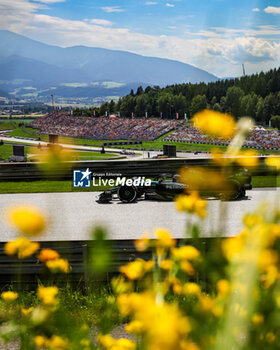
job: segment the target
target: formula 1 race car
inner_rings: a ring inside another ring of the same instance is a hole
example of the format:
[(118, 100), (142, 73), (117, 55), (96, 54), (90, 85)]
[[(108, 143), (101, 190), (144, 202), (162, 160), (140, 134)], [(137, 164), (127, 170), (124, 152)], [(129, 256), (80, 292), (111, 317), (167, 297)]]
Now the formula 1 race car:
[[(171, 201), (178, 195), (184, 193), (188, 193), (188, 186), (180, 182), (180, 176), (176, 175), (171, 178), (166, 179), (166, 175), (163, 175), (151, 181), (151, 186), (126, 186), (128, 185), (114, 187), (101, 193), (97, 198), (97, 203), (109, 203), (113, 200), (119, 200), (124, 203), (131, 203), (141, 199), (163, 201)], [(235, 200), (244, 198), (246, 194), (246, 190), (252, 189), (251, 180), (251, 176), (248, 174), (241, 173), (243, 174), (236, 174), (228, 179), (228, 183), (231, 187), (231, 191), (225, 191), (221, 189), (220, 191), (204, 190), (200, 195), (205, 198), (215, 198), (223, 200)]]

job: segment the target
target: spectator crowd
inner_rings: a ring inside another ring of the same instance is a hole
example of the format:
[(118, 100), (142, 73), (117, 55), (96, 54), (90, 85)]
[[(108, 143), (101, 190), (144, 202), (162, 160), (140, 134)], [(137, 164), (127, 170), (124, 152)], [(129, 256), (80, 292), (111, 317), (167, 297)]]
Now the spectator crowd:
[[(168, 141), (181, 142), (203, 144), (223, 145), (227, 145), (232, 141), (229, 139), (225, 139), (209, 137), (193, 126), (190, 126), (185, 124), (180, 126), (172, 133), (168, 135), (164, 138), (164, 141)], [(252, 130), (245, 141), (244, 146), (247, 147), (259, 149), (280, 149), (280, 131), (276, 130), (266, 129), (257, 127)]]
[[(164, 138), (164, 141), (168, 141), (192, 143), (203, 144), (224, 145), (228, 145), (231, 140), (211, 138), (202, 133), (196, 128), (178, 120), (147, 119), (143, 118), (130, 119), (114, 117), (97, 117), (97, 118), (82, 116), (73, 116), (70, 112), (64, 111), (58, 111), (33, 121), (31, 125), (39, 131), (40, 133), (74, 137), (88, 138), (104, 140), (135, 140), (152, 141), (169, 132), (175, 130)], [(280, 149), (280, 131), (256, 127), (248, 136), (244, 145), (246, 147), (261, 149)]]
[(44, 117), (37, 119), (30, 124), (40, 132), (38, 133), (51, 134), (62, 136), (79, 137), (85, 138), (116, 140), (153, 140), (173, 130), (180, 125), (183, 121), (172, 120), (150, 119), (139, 118), (135, 119), (127, 119), (115, 117), (99, 117), (97, 118), (81, 116), (73, 116), (68, 112), (61, 111), (59, 112), (55, 112)]

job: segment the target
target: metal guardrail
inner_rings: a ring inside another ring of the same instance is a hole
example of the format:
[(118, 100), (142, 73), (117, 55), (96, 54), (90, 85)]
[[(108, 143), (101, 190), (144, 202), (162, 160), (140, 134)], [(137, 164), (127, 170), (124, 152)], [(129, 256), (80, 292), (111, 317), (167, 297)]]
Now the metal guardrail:
[(47, 174), (41, 171), (40, 167), (35, 163), (28, 162), (24, 163), (0, 163), (0, 181), (25, 181), (45, 179), (55, 179), (68, 180), (73, 178), (73, 170), (85, 169), (89, 168), (91, 172), (106, 174), (103, 176), (113, 177), (113, 174), (121, 174), (121, 176), (157, 176), (164, 173), (171, 174), (175, 174), (183, 165), (203, 165), (207, 163), (209, 159), (164, 159), (160, 160), (156, 159), (151, 159), (149, 160), (133, 160), (93, 161), (82, 161), (63, 163), (57, 168), (55, 172)]
[[(86, 161), (79, 161), (63, 163), (53, 172), (44, 173), (38, 165), (38, 163), (27, 162), (23, 163), (0, 163), (0, 181), (28, 181), (45, 179), (54, 180), (72, 180), (73, 176), (73, 170), (85, 169), (89, 168), (94, 174), (102, 174), (103, 177), (114, 177), (114, 173), (117, 176), (125, 176), (129, 177), (138, 176), (155, 177), (164, 174), (176, 174), (181, 167), (186, 166), (203, 166), (209, 164), (210, 160), (209, 158), (179, 158), (175, 159), (155, 159), (121, 160)], [(264, 163), (265, 157), (259, 157), (260, 164)], [(264, 171), (262, 167), (256, 171), (260, 174)]]
[[(108, 279), (118, 273), (120, 267), (137, 258), (141, 258), (147, 260), (152, 258), (152, 251), (142, 252), (136, 251), (133, 240), (107, 240), (106, 245), (112, 255), (112, 260), (105, 274), (98, 274), (88, 268), (90, 254), (90, 250), (94, 247), (94, 241), (62, 241), (40, 242), (41, 248), (49, 248), (57, 250), (62, 258), (68, 259), (71, 269), (68, 275), (56, 275), (56, 281), (78, 283), (87, 283), (91, 281), (108, 281)], [(4, 249), (4, 243), (0, 243), (0, 287), (10, 284), (16, 285), (20, 283), (28, 287), (36, 286), (39, 280), (42, 282), (47, 281), (50, 276), (41, 262), (35, 257), (20, 260), (15, 257), (5, 256)], [(202, 254), (210, 250), (213, 238), (202, 238), (195, 241), (195, 245), (200, 248)], [(178, 240), (178, 246), (186, 244), (186, 240)], [(189, 244), (192, 239), (187, 239)], [(21, 280), (19, 280), (19, 273), (21, 276)]]

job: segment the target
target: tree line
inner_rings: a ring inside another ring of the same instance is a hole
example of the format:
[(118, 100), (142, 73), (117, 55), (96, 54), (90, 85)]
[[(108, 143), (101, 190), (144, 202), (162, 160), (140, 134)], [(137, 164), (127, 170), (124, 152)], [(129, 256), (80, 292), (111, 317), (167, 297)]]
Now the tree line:
[[(87, 115), (93, 115), (93, 109), (96, 116), (108, 115), (114, 113), (118, 114), (122, 117), (131, 118), (132, 116), (138, 118), (149, 117), (175, 119), (177, 116), (181, 119), (191, 117), (200, 110), (207, 108), (223, 112), (230, 113), (237, 118), (244, 116), (249, 116), (255, 119), (257, 123), (267, 125), (272, 116), (276, 116), (280, 115), (280, 68), (269, 71), (233, 79), (220, 80), (215, 82), (194, 84), (177, 84), (161, 88), (158, 86), (149, 86), (144, 89), (140, 86), (135, 93), (132, 89), (129, 95), (122, 97), (117, 101), (113, 101), (104, 103), (98, 108), (82, 111)], [(73, 114), (81, 114), (81, 110), (76, 110)], [(272, 118), (273, 122), (278, 118)]]

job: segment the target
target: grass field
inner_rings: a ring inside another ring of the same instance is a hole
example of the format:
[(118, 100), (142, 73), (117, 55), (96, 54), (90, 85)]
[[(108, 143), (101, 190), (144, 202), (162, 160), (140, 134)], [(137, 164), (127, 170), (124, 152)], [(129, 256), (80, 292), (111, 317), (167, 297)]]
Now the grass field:
[[(119, 155), (112, 153), (108, 153), (102, 154), (99, 152), (83, 151), (85, 152), (75, 151), (68, 151), (71, 152), (71, 159), (74, 160), (95, 160), (110, 159), (114, 158)], [(6, 160), (11, 156), (13, 155), (13, 146), (9, 144), (3, 144), (5, 145), (0, 145), (0, 159), (2, 159)], [(28, 160), (36, 158), (36, 153), (38, 152), (38, 148), (30, 146), (31, 147), (25, 146), (24, 149), (25, 154), (28, 158)]]
[[(126, 148), (150, 150), (151, 149), (158, 150), (162, 150), (164, 144), (175, 145), (178, 151), (203, 152), (208, 152), (214, 147), (224, 150), (228, 147), (224, 146), (217, 146), (201, 144), (186, 143), (178, 142), (169, 142), (163, 141), (165, 136), (163, 136), (154, 141), (144, 141), (142, 145), (120, 146), (116, 146), (116, 148)], [(97, 145), (95, 146), (103, 145), (104, 142), (109, 142), (113, 140), (98, 140), (64, 137), (60, 137), (59, 142), (63, 143), (78, 144)], [(48, 140), (48, 135), (37, 134), (34, 129), (30, 128), (26, 128), (31, 134), (25, 132), (20, 128), (18, 128), (9, 133), (10, 136), (31, 137), (37, 138), (39, 137), (43, 140)], [(257, 150), (261, 154), (280, 154), (280, 150)], [(128, 141), (126, 140), (114, 140), (115, 142), (122, 141)]]
[[(0, 193), (38, 193), (61, 192), (87, 192), (102, 191), (110, 188), (110, 186), (99, 186), (88, 188), (74, 188), (72, 181), (68, 180), (61, 181), (57, 181), (39, 180), (41, 181), (7, 182), (0, 182)], [(252, 176), (252, 182), (253, 188), (272, 187), (280, 187), (280, 175), (277, 177), (269, 175), (270, 176)]]

